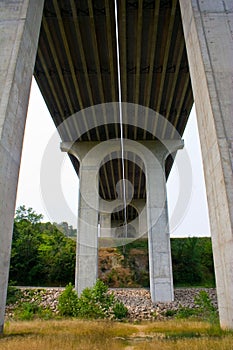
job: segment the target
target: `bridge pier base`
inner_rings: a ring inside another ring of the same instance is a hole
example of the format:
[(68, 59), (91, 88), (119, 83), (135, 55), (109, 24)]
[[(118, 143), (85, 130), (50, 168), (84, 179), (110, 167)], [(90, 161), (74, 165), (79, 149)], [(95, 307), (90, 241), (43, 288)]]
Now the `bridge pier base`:
[(209, 211), (217, 290), (220, 321), (221, 327), (233, 329), (233, 219), (233, 166), (232, 162), (233, 148), (233, 128), (232, 124), (233, 116), (233, 86), (232, 82), (233, 70), (232, 60), (233, 54), (232, 27), (233, 29), (232, 1), (218, 1), (180, 0), (181, 13), (189, 64), (200, 138), (207, 195)]
[(0, 165), (0, 259), (0, 333), (3, 333), (5, 308), (8, 280), (12, 236), (18, 178), (25, 124), (27, 112), (30, 88), (37, 48), (43, 8), (43, 0), (33, 1), (24, 0), (24, 1), (0, 1), (0, 41), (1, 45), (0, 58)]

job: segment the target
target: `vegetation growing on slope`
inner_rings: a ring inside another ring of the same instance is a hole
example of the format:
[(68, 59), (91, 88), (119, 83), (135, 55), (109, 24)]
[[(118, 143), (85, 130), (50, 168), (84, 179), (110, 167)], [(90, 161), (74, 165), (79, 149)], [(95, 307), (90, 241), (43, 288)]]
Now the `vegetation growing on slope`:
[(10, 271), (10, 280), (12, 280), (18, 285), (30, 285), (37, 286), (41, 285), (56, 286), (64, 285), (74, 280), (75, 258), (75, 242), (71, 239), (66, 237), (63, 233), (58, 230), (56, 226), (50, 223), (41, 223), (42, 216), (35, 213), (31, 208), (27, 209), (23, 206), (16, 211), (16, 216), (14, 225)]
[[(10, 278), (16, 285), (51, 286), (64, 286), (70, 282), (74, 283), (75, 257), (75, 240), (67, 235), (74, 235), (73, 229), (68, 224), (64, 223), (60, 224), (42, 223), (42, 216), (35, 213), (32, 208), (27, 209), (23, 205), (16, 212), (13, 236), (10, 274)], [(149, 287), (148, 244), (146, 239), (140, 239), (126, 245), (124, 251), (121, 247), (101, 250), (99, 253), (99, 276), (109, 287)], [(171, 244), (173, 268), (173, 277), (175, 286), (215, 286), (211, 239), (209, 238), (194, 238), (183, 238), (171, 239)]]

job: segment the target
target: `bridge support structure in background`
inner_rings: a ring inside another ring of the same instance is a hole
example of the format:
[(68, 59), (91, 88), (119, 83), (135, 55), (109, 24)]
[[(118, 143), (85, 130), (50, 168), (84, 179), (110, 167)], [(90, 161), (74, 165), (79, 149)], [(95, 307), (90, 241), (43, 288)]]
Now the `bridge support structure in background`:
[[(153, 302), (170, 302), (174, 300), (172, 269), (169, 225), (168, 220), (165, 171), (165, 161), (168, 155), (175, 152), (184, 146), (182, 140), (164, 140), (164, 145), (159, 141), (139, 141), (126, 140), (124, 150), (140, 157), (143, 162), (145, 167), (146, 184), (146, 195), (145, 212), (141, 209), (139, 216), (139, 223), (141, 214), (145, 226), (145, 214), (146, 213), (147, 218), (146, 227), (148, 234), (150, 285), (151, 298)], [(119, 207), (120, 201), (123, 208), (124, 203), (118, 199), (108, 202), (99, 197), (99, 170), (103, 160), (107, 155), (119, 150), (120, 140), (110, 140), (102, 142), (79, 142), (69, 143), (65, 142), (61, 144), (61, 149), (76, 157), (80, 163), (80, 168), (79, 172), (80, 182), (79, 188), (80, 194), (79, 200), (77, 238), (76, 289), (79, 296), (84, 288), (93, 286), (97, 278), (98, 270), (98, 223), (99, 211), (102, 215), (110, 215), (114, 208)], [(105, 229), (112, 231), (110, 219), (108, 222), (109, 228), (105, 224)], [(104, 213), (104, 206), (106, 210)]]

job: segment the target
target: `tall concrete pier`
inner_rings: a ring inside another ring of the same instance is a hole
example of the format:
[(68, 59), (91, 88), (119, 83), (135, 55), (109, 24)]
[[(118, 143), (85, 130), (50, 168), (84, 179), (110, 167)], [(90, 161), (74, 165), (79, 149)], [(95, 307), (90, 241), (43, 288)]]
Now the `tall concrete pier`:
[(42, 15), (43, 5), (43, 1), (31, 1), (26, 0), (12, 2), (4, 1), (0, 1), (0, 332), (2, 332), (5, 309), (11, 246), (16, 195), (20, 162), (27, 109), (32, 76), (34, 67)]
[[(179, 144), (194, 100), (195, 101), (202, 152), (209, 210), (221, 327), (233, 329), (233, 166), (232, 158), (233, 152), (233, 88), (232, 84), (233, 70), (232, 60), (233, 54), (232, 32), (233, 28), (233, 8), (231, 0), (211, 0), (133, 1), (118, 1), (119, 41), (123, 102), (137, 106), (133, 113), (133, 122), (124, 121), (124, 137), (138, 146), (129, 145), (128, 153), (134, 154), (131, 159), (125, 158), (126, 178), (132, 185), (134, 194), (127, 208), (131, 227), (132, 236), (144, 228), (148, 235), (150, 262), (150, 285), (152, 301), (167, 301), (173, 299), (172, 273), (166, 197), (166, 181), (174, 160), (158, 144)], [(94, 149), (110, 139), (119, 139), (119, 126), (118, 111), (116, 105), (110, 112), (104, 104), (118, 101), (116, 43), (115, 30), (114, 1), (90, 1), (76, 2), (72, 0), (17, 0), (0, 2), (0, 238), (0, 333), (3, 329), (15, 202), (25, 123), (32, 75), (34, 74), (62, 140), (63, 149), (69, 152), (71, 160), (80, 179), (79, 231), (78, 235), (76, 280), (79, 293), (86, 287), (94, 284), (97, 274), (98, 224), (109, 238), (114, 230), (121, 233), (122, 210), (116, 211), (118, 204), (116, 186), (122, 179), (118, 148), (106, 149), (90, 158), (86, 157), (85, 146), (90, 151), (95, 142)], [(112, 211), (105, 208), (106, 202), (112, 204)], [(137, 158), (141, 158), (142, 167), (135, 163)], [(99, 112), (94, 111), (93, 105), (100, 105)], [(96, 189), (95, 193), (89, 190), (92, 184)], [(147, 117), (153, 109), (155, 116)], [(163, 121), (156, 117), (156, 113), (163, 117)], [(91, 109), (91, 118), (85, 111)], [(74, 145), (66, 150), (67, 143)], [(78, 118), (70, 118), (79, 112)], [(156, 156), (149, 160), (148, 154)], [(141, 107), (148, 109), (145, 114)], [(127, 194), (131, 190), (127, 184)], [(108, 152), (109, 158), (103, 161)], [(145, 212), (141, 208), (145, 203)], [(103, 162), (98, 163), (99, 156)]]
[(226, 328), (233, 327), (233, 200), (233, 94), (233, 66), (232, 62), (233, 52), (232, 38), (233, 18), (232, 13), (233, 7), (231, 1), (190, 1), (180, 0), (183, 25), (188, 57), (199, 130), (203, 161), (211, 229), (217, 290), (221, 325)]

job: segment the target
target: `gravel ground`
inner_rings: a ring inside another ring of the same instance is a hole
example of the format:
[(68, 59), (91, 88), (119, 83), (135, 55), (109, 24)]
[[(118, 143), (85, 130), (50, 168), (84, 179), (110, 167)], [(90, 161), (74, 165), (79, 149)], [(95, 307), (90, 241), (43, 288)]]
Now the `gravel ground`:
[[(180, 307), (186, 307), (193, 308), (195, 307), (194, 300), (195, 296), (198, 295), (201, 290), (204, 290), (208, 293), (213, 305), (217, 307), (217, 301), (216, 290), (213, 288), (176, 288), (174, 292), (175, 296), (175, 300), (170, 303), (159, 303), (153, 304), (151, 300), (149, 290), (147, 289), (128, 289), (115, 289), (109, 290), (115, 295), (118, 300), (123, 302), (128, 309), (128, 318), (133, 321), (140, 320), (157, 320), (166, 318), (164, 314), (167, 310), (176, 310)], [(20, 288), (23, 292), (23, 296), (16, 304), (7, 306), (6, 311), (6, 319), (11, 319), (14, 315), (14, 310), (19, 303), (27, 301), (38, 301), (42, 307), (50, 307), (56, 314), (57, 312), (58, 297), (64, 288), (43, 288), (39, 289), (33, 288)]]

